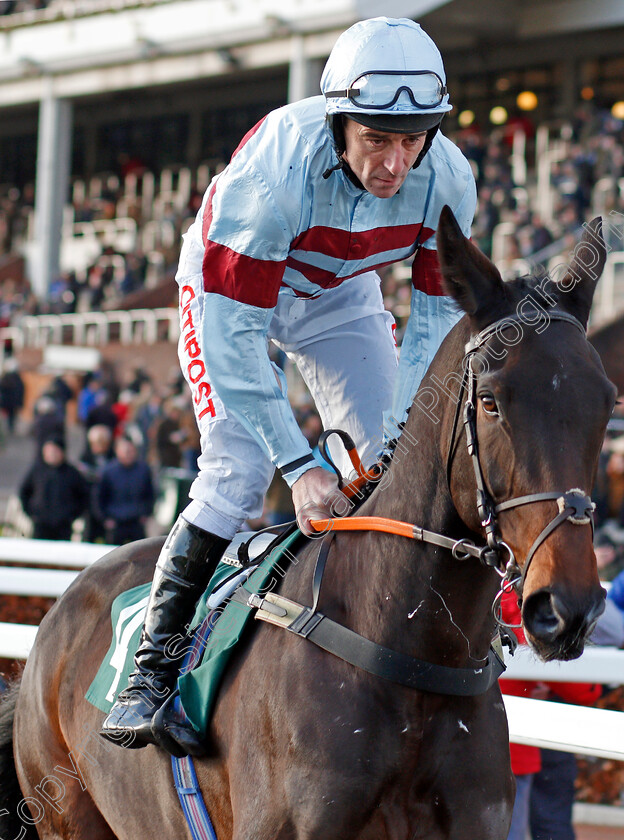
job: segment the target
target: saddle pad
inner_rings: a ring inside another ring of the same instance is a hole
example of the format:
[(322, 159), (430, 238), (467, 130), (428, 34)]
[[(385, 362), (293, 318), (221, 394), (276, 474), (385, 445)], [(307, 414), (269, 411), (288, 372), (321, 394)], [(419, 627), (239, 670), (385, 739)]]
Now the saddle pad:
[[(208, 624), (213, 630), (208, 637), (202, 660), (197, 668), (180, 678), (179, 685), (183, 708), (192, 724), (204, 736), (210, 717), (212, 708), (226, 664), (254, 608), (229, 600), (231, 589), (228, 583), (239, 575), (243, 581), (248, 573), (232, 567), (229, 563), (219, 563), (206, 592), (199, 601), (191, 627), (191, 636), (209, 614), (215, 613)], [(133, 659), (138, 645), (151, 585), (147, 583), (121, 593), (114, 601), (111, 608), (112, 640), (108, 651), (85, 697), (93, 705), (104, 712), (110, 711), (117, 693), (127, 685), (128, 678), (134, 667)], [(274, 549), (250, 575), (245, 585), (250, 592), (265, 592), (276, 587), (281, 576), (278, 571), (270, 578), (279, 561), (300, 535), (300, 531), (296, 531)], [(212, 593), (221, 589), (227, 600), (212, 610)]]

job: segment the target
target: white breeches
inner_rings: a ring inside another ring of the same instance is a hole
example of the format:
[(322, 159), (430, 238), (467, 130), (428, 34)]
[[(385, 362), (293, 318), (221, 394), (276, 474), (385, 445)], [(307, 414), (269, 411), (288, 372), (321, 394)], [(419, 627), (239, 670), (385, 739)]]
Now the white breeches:
[[(334, 428), (346, 431), (353, 438), (364, 465), (372, 464), (382, 447), (383, 410), (390, 408), (397, 363), (392, 316), (384, 308), (377, 274), (370, 272), (347, 281), (316, 299), (304, 299), (281, 294), (270, 326), (269, 337), (297, 367), (311, 394), (325, 429)], [(183, 302), (186, 313), (179, 353), (182, 370), (193, 392), (195, 412), (201, 436), (202, 453), (198, 460), (199, 473), (190, 490), (191, 502), (183, 513), (184, 518), (202, 528), (225, 538), (232, 538), (246, 519), (258, 517), (262, 513), (263, 500), (274, 473), (274, 468), (263, 448), (227, 410), (213, 389), (207, 394), (211, 371), (206, 371), (200, 346), (183, 338), (192, 326), (199, 336), (203, 303), (201, 289), (197, 289), (189, 309), (187, 295)], [(331, 457), (346, 478), (352, 471), (351, 464), (337, 439), (330, 441)]]

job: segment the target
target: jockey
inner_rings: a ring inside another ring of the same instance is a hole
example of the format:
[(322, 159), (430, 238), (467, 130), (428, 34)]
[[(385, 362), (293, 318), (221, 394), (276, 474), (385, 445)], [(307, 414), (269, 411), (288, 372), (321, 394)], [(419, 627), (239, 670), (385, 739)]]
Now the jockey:
[[(384, 411), (392, 410), (393, 422), (400, 423), (439, 344), (460, 315), (440, 286), (434, 234), (443, 205), (450, 205), (465, 235), (469, 235), (476, 204), (476, 190), (471, 168), (457, 147), (437, 131), (450, 106), (442, 58), (432, 39), (414, 21), (381, 17), (356, 23), (338, 38), (321, 77), (321, 94), (272, 111), (244, 137), (229, 164), (210, 184), (196, 219), (185, 235), (176, 278), (179, 285), (181, 328), (179, 359), (192, 393), (202, 444), (198, 476), (190, 490), (191, 500), (172, 529), (158, 560), (134, 672), (103, 724), (101, 735), (134, 748), (157, 742), (151, 729), (152, 717), (175, 685), (179, 663), (166, 658), (165, 643), (186, 626), (225, 548), (246, 520), (257, 517), (276, 467), (290, 486), (300, 528), (310, 534), (310, 519), (330, 514), (330, 502), (340, 496), (335, 475), (318, 466), (289, 406), (283, 372), (269, 360), (266, 341), (272, 341), (298, 366), (326, 427), (344, 429), (355, 441), (365, 466), (371, 466), (382, 447)], [(413, 258), (412, 304), (398, 367), (392, 316), (384, 309), (378, 268)], [(194, 730), (171, 721), (157, 741), (191, 753), (200, 749)], [(338, 451), (333, 456), (345, 475), (347, 470)]]

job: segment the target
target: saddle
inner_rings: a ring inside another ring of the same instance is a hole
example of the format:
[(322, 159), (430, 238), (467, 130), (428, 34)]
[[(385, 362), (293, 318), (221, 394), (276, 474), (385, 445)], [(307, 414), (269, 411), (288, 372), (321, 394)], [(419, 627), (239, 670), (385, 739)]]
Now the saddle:
[[(234, 601), (231, 596), (244, 583), (248, 595), (257, 595), (288, 550), (301, 535), (294, 521), (278, 529), (258, 532), (244, 532), (237, 535), (226, 551), (211, 580), (205, 595), (200, 599), (187, 636), (180, 635), (167, 651), (171, 656), (180, 659), (181, 668), (186, 672), (178, 681), (183, 708), (195, 726), (199, 717), (203, 730), (208, 722), (221, 677), (230, 655), (254, 611), (253, 606)], [(147, 583), (121, 593), (111, 606), (112, 642), (85, 697), (90, 703), (106, 713), (111, 709), (117, 690), (126, 684), (133, 667), (134, 655), (138, 646), (151, 584)], [(216, 634), (210, 634), (219, 617), (226, 615)]]

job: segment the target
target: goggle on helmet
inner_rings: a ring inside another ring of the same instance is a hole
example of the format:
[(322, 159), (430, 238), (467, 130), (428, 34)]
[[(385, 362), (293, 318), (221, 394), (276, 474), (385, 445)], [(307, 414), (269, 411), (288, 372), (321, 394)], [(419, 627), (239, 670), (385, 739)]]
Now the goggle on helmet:
[(326, 116), (339, 154), (343, 151), (342, 120), (335, 117), (345, 115), (360, 123), (377, 130), (401, 133), (429, 132), (426, 147), (419, 157), (418, 164), (426, 152), (445, 113), (451, 110), (442, 59), (436, 45), (418, 24), (408, 19), (395, 19), (380, 17), (357, 23), (339, 37), (329, 57), (321, 79), (321, 89), (326, 101)]

